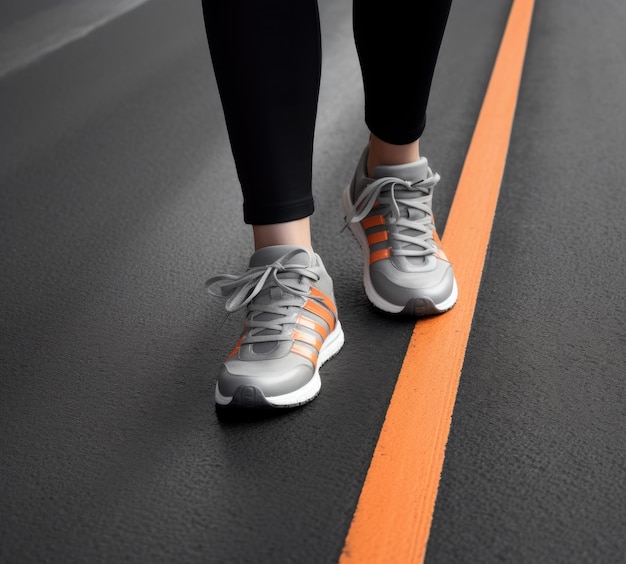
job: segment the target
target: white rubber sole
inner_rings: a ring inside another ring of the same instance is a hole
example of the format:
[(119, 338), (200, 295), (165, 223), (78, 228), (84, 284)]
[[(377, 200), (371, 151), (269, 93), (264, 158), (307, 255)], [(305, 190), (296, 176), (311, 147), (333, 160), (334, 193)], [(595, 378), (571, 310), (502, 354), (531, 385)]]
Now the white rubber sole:
[[(340, 322), (337, 321), (336, 327), (323, 344), (318, 357), (318, 361), (314, 375), (309, 382), (299, 389), (289, 393), (278, 396), (269, 397), (265, 397), (260, 389), (254, 387), (251, 393), (251, 405), (248, 407), (274, 407), (281, 408), (296, 407), (309, 402), (319, 394), (321, 387), (321, 380), (319, 372), (321, 366), (340, 351), (344, 343), (344, 334)], [(218, 405), (227, 406), (233, 402), (233, 398), (237, 395), (237, 390), (234, 396), (225, 396), (220, 393), (219, 386), (220, 385), (216, 384), (215, 393), (215, 401)]]

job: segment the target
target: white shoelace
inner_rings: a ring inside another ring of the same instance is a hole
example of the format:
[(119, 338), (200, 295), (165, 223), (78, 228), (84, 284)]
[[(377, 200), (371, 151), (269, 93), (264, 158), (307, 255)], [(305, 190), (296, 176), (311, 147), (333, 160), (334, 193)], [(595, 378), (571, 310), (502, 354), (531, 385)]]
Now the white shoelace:
[(346, 222), (344, 228), (350, 223), (356, 223), (362, 221), (370, 212), (377, 201), (381, 212), (390, 227), (397, 227), (389, 230), (389, 236), (391, 240), (403, 242), (402, 248), (392, 248), (392, 254), (407, 256), (427, 256), (435, 252), (431, 242), (433, 229), (431, 204), (432, 190), (441, 177), (435, 172), (427, 179), (413, 183), (392, 177), (384, 177), (375, 180), (364, 189), (346, 216)]
[[(309, 294), (311, 283), (319, 281), (319, 276), (306, 265), (283, 264), (300, 251), (295, 250), (288, 253), (270, 265), (250, 268), (241, 276), (222, 274), (211, 277), (206, 283), (207, 292), (212, 296), (227, 298), (225, 309), (229, 314), (245, 307), (248, 314), (245, 325), (247, 332), (245, 343), (249, 343), (288, 340), (292, 337), (288, 334), (283, 334), (283, 325), (296, 323), (297, 312), (288, 308), (295, 306), (302, 306)], [(271, 303), (265, 304), (252, 301), (263, 291), (271, 292)], [(280, 291), (272, 294), (276, 287)]]

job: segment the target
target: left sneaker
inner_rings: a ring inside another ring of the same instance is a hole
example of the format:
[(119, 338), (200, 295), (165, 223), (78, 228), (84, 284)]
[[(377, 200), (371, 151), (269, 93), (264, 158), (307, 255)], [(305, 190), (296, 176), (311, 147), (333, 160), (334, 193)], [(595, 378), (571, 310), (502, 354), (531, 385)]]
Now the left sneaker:
[(365, 293), (374, 306), (388, 313), (413, 315), (418, 317), (444, 313), (455, 304), (458, 294), (457, 286), (452, 267), (443, 250), (435, 228), (432, 210), (432, 192), (441, 177), (431, 171), (425, 158), (410, 164), (376, 167), (370, 179), (367, 174), (368, 149), (366, 147), (351, 183), (345, 190), (343, 200), (346, 222), (363, 250)]
[(337, 314), (332, 281), (318, 255), (302, 247), (288, 246), (270, 246), (257, 251), (251, 257), (248, 270), (240, 276), (228, 275), (217, 275), (207, 281), (207, 288), (212, 295), (227, 297), (226, 309), (230, 312), (245, 308), (246, 316), (241, 335), (232, 352), (220, 369), (215, 390), (215, 400), (218, 405), (243, 408), (294, 407), (308, 402), (317, 396), (321, 385), (319, 368), (340, 350), (344, 341), (344, 336)]

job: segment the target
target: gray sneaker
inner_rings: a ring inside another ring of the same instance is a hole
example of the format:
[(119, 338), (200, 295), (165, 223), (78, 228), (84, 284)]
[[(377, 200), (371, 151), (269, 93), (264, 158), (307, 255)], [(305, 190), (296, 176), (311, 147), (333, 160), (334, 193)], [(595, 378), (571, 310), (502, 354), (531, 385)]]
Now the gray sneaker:
[(340, 350), (345, 339), (337, 315), (332, 282), (319, 256), (304, 248), (291, 246), (270, 246), (255, 252), (251, 258), (248, 269), (242, 276), (222, 275), (215, 276), (206, 281), (210, 295), (226, 297), (226, 311), (231, 312), (245, 308), (246, 315), (241, 336), (219, 373), (215, 391), (217, 405), (248, 408), (271, 407), (293, 407), (306, 403), (318, 395), (321, 384), (319, 368)]
[(431, 171), (425, 158), (413, 163), (394, 166), (380, 166), (375, 168), (373, 178), (367, 177), (367, 164), (368, 148), (362, 156), (351, 184), (345, 190), (343, 200), (346, 222), (362, 248), (364, 261), (364, 285), (367, 296), (376, 307), (386, 312), (424, 316), (442, 313), (450, 309), (457, 301), (458, 291), (452, 267), (443, 251), (435, 229), (432, 211), (432, 192), (440, 177)]

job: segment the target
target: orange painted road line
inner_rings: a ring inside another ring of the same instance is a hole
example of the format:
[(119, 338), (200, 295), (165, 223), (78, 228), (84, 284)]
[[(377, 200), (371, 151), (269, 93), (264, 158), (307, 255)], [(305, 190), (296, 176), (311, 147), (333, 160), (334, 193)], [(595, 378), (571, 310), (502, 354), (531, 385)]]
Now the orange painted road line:
[(443, 238), (445, 249), (453, 264), (459, 285), (459, 302), (449, 313), (417, 322), (398, 379), (340, 560), (341, 564), (392, 562), (403, 564), (423, 561), (429, 534), (458, 385), (469, 334), (507, 154), (534, 5), (533, 0), (514, 0), (487, 91), (463, 168)]

